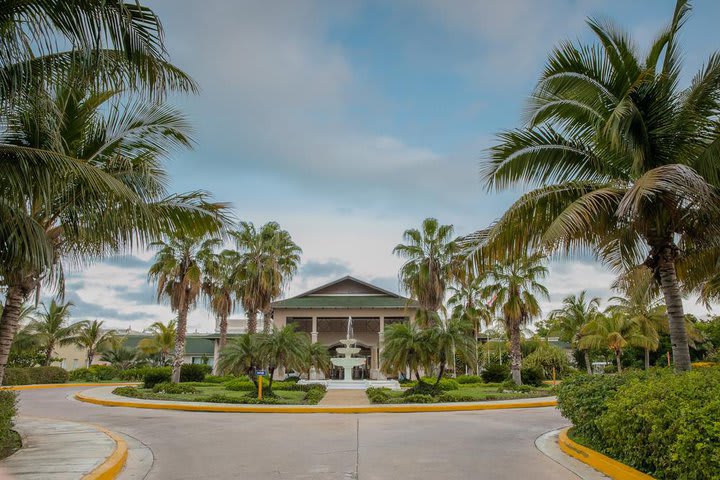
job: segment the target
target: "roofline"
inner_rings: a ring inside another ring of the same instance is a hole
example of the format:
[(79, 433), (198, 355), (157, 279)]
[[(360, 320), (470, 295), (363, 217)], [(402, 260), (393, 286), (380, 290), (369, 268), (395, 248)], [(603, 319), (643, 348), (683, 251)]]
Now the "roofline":
[(416, 305), (406, 305), (401, 307), (393, 306), (351, 306), (347, 307), (343, 306), (312, 306), (308, 307), (298, 306), (273, 306), (274, 309), (299, 310), (311, 310), (315, 309), (320, 310), (400, 310), (404, 311), (412, 309), (417, 309), (420, 307)]
[[(305, 292), (298, 295), (277, 301), (278, 302), (286, 300), (308, 296), (318, 291), (346, 280), (351, 280), (365, 286), (376, 290), (395, 298), (409, 299), (398, 294), (387, 290), (359, 279), (350, 275), (347, 275), (338, 279)], [(273, 302), (273, 304), (277, 302)]]

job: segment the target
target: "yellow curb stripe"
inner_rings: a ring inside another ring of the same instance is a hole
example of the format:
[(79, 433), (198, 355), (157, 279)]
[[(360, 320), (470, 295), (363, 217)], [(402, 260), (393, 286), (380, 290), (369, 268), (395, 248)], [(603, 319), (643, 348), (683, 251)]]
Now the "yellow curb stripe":
[(120, 382), (114, 383), (75, 383), (53, 384), (37, 384), (29, 385), (7, 386), (1, 386), (0, 390), (12, 390), (16, 391), (23, 390), (46, 389), (55, 388), (89, 387), (110, 386), (137, 385), (137, 382)]
[(112, 480), (116, 479), (124, 467), (126, 463), (128, 455), (128, 448), (127, 444), (120, 436), (115, 433), (97, 425), (92, 425), (115, 441), (116, 447), (113, 453), (106, 458), (104, 462), (89, 473), (82, 477), (82, 480)]
[(209, 405), (195, 405), (188, 403), (150, 403), (139, 401), (134, 402), (130, 401), (101, 399), (77, 393), (74, 397), (79, 401), (106, 406), (168, 410), (219, 412), (256, 413), (335, 413), (344, 414), (367, 413), (400, 413), (468, 411), (547, 407), (553, 407), (557, 405), (556, 400), (501, 404), (499, 403), (465, 403), (434, 405), (428, 404), (413, 404), (391, 405), (359, 406), (287, 406), (231, 405), (227, 404)]
[(571, 440), (567, 434), (569, 427), (560, 432), (558, 439), (559, 446), (563, 452), (579, 460), (615, 480), (654, 480), (654, 478), (635, 469)]

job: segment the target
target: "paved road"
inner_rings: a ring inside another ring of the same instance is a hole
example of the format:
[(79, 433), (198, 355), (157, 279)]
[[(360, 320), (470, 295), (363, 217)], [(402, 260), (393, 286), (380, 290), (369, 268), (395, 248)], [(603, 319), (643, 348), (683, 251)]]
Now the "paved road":
[(304, 479), (313, 480), (417, 480), (504, 479), (551, 480), (577, 479), (576, 476), (535, 449), (534, 440), (542, 433), (568, 424), (554, 408), (441, 413), (343, 415), (337, 414), (253, 414), (163, 411), (91, 405), (68, 398), (79, 389), (24, 390), (20, 395), (20, 414), (90, 422), (136, 438), (151, 448), (155, 458), (148, 479), (219, 479), (234, 478), (250, 480)]

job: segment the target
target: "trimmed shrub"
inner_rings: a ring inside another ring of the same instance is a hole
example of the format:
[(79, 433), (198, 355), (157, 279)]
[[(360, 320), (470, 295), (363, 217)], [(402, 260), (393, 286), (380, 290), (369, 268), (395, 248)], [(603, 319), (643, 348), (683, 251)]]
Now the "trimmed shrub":
[(222, 394), (213, 394), (202, 401), (213, 403), (251, 404), (268, 404), (272, 405), (283, 404), (283, 402), (273, 397), (263, 397), (263, 399), (257, 399), (256, 397), (248, 396), (237, 398)]
[[(249, 380), (237, 379), (225, 383), (225, 389), (232, 391), (256, 391), (257, 389), (255, 383)], [(265, 389), (269, 387), (269, 382), (267, 378), (263, 377), (263, 388)], [(275, 385), (272, 386), (276, 389)]]
[[(460, 388), (459, 383), (455, 379), (447, 378), (441, 378), (439, 385), (438, 383), (439, 390), (443, 391), (456, 390)], [(423, 377), (422, 379), (425, 384), (435, 385), (437, 378), (435, 377)]]
[(545, 379), (542, 368), (538, 367), (526, 367), (524, 366), (521, 370), (521, 379), (524, 385), (530, 385), (535, 387), (543, 385), (543, 380)]
[(69, 377), (68, 372), (60, 367), (51, 366), (45, 367), (9, 368), (5, 369), (5, 376), (3, 380), (4, 385), (51, 384), (66, 383)]
[(428, 395), (433, 396), (438, 395), (442, 392), (441, 388), (433, 383), (429, 383), (421, 381), (414, 386), (403, 392), (403, 396), (420, 395)]
[(12, 368), (8, 367), (5, 370), (3, 381), (3, 385), (9, 386), (22, 385), (27, 385), (31, 383), (30, 375), (28, 371), (30, 368)]
[(508, 380), (501, 385), (502, 391), (509, 392), (513, 392), (528, 393), (534, 390), (533, 386), (524, 384), (522, 385), (516, 385), (512, 380)]
[(415, 394), (402, 397), (402, 403), (433, 403), (434, 401), (433, 396), (425, 394)]
[(371, 403), (376, 404), (388, 403), (390, 399), (390, 389), (386, 388), (381, 388), (371, 387), (366, 390), (366, 394), (368, 398)]
[(153, 393), (176, 394), (192, 394), (199, 393), (199, 390), (193, 386), (186, 384), (164, 383), (158, 383), (153, 388)]
[(325, 386), (321, 385), (314, 385), (313, 388), (309, 389), (306, 394), (304, 400), (307, 404), (314, 405), (318, 403), (326, 394), (326, 390)]
[(488, 364), (481, 373), (481, 377), (485, 383), (499, 383), (503, 382), (509, 378), (510, 374), (510, 369), (507, 365), (503, 364)]
[(17, 411), (17, 397), (16, 392), (8, 390), (0, 390), (0, 449), (5, 449), (13, 446), (13, 440), (17, 437), (12, 431), (14, 425), (13, 421)]
[(181, 367), (180, 378), (180, 382), (202, 382), (205, 378), (205, 376), (211, 373), (212, 369), (209, 365), (201, 364), (183, 364)]
[(226, 382), (235, 380), (242, 379), (248, 380), (246, 376), (238, 377), (230, 375), (220, 376), (210, 375), (206, 375), (203, 381), (207, 383), (217, 384), (221, 384)]
[(478, 399), (470, 395), (461, 395), (443, 394), (438, 397), (438, 402), (446, 403), (463, 402), (477, 402)]
[(112, 393), (121, 396), (129, 397), (134, 398), (146, 398), (146, 395), (136, 387), (125, 386), (123, 387), (118, 387), (114, 389)]
[(540, 370), (544, 379), (551, 379), (554, 367), (556, 374), (556, 378), (560, 378), (570, 371), (570, 363), (567, 354), (562, 349), (544, 342), (536, 350), (523, 359), (523, 368), (531, 368)]
[(144, 373), (143, 380), (145, 388), (153, 388), (156, 384), (163, 383), (169, 383), (171, 379), (172, 372), (171, 367), (157, 367), (153, 368), (147, 368)]
[(483, 378), (477, 375), (459, 375), (455, 380), (460, 384), (478, 384), (483, 383)]
[(95, 382), (112, 380), (118, 376), (118, 370), (112, 366), (100, 365), (94, 365), (88, 368), (81, 368), (73, 370), (69, 374), (69, 380), (74, 381)]

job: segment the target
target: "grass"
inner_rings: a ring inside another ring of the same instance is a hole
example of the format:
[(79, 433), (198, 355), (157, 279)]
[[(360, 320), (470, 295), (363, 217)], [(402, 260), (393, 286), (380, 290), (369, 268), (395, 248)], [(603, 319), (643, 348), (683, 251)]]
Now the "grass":
[[(459, 401), (485, 401), (504, 400), (534, 398), (547, 396), (551, 394), (547, 388), (534, 388), (528, 392), (510, 392), (503, 389), (502, 384), (461, 384), (459, 389), (446, 391), (442, 392), (443, 395), (460, 399)], [(393, 403), (401, 403), (405, 391), (388, 391), (386, 392)], [(439, 398), (435, 397), (435, 402), (440, 402)]]
[[(143, 398), (158, 400), (165, 400), (203, 402), (211, 395), (218, 394), (234, 399), (240, 399), (247, 398), (251, 392), (245, 391), (236, 391), (226, 390), (223, 384), (188, 383), (198, 389), (199, 393), (189, 394), (166, 394), (154, 393), (151, 389), (147, 389), (138, 387), (137, 391), (142, 394)], [(306, 391), (273, 390), (274, 395), (285, 404), (305, 404)]]
[(13, 430), (11, 430), (8, 437), (7, 441), (0, 445), (0, 460), (6, 458), (14, 453), (21, 448), (22, 444), (21, 438), (20, 434)]

